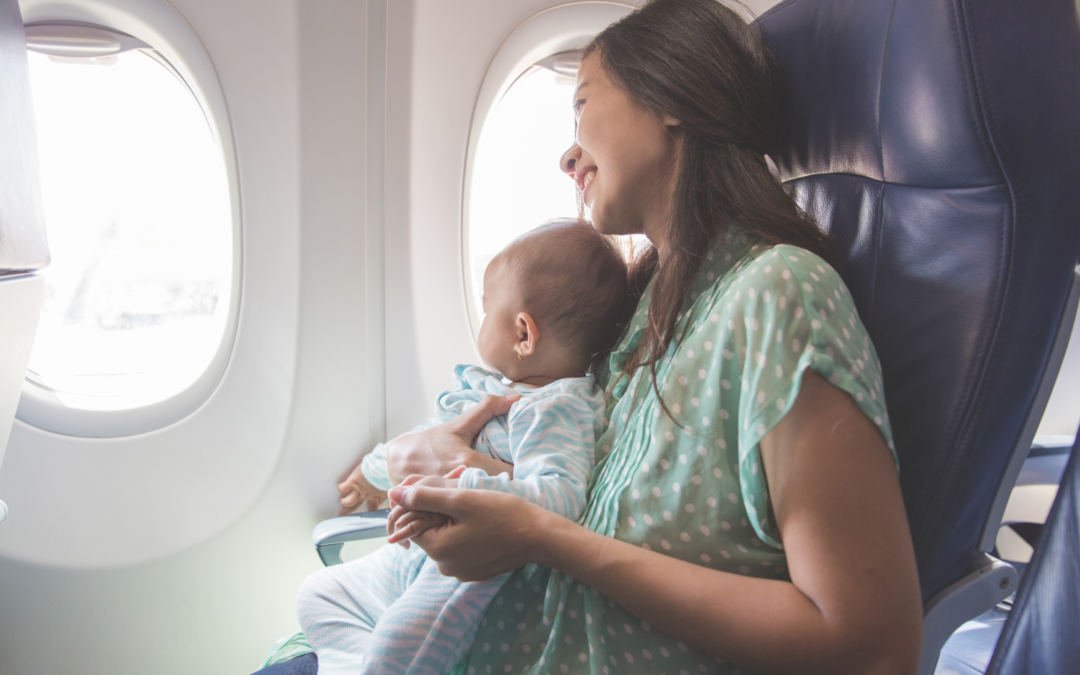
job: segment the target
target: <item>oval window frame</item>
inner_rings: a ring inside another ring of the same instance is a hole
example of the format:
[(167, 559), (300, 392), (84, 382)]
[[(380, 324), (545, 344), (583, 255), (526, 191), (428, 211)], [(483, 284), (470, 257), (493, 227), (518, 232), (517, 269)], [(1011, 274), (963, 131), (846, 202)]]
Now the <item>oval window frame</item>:
[(633, 5), (603, 0), (588, 0), (555, 6), (535, 14), (517, 26), (502, 42), (489, 62), (475, 99), (470, 125), (463, 173), (460, 229), (462, 285), (470, 328), (475, 342), (478, 338), (482, 317), (481, 309), (475, 299), (469, 243), (471, 187), (481, 132), (485, 123), (505, 94), (519, 78), (545, 60), (562, 53), (582, 49), (599, 31), (638, 8)]
[(237, 157), (229, 111), (216, 69), (204, 45), (190, 24), (174, 11), (150, 14), (140, 10), (148, 5), (125, 6), (91, 0), (75, 2), (49, 3), (38, 11), (23, 9), (25, 26), (56, 25), (83, 25), (130, 37), (152, 48), (157, 54), (153, 57), (165, 61), (193, 95), (204, 114), (223, 159), (229, 194), (232, 230), (232, 251), (227, 315), (218, 348), (200, 376), (184, 389), (163, 400), (141, 406), (117, 410), (98, 410), (66, 406), (54, 392), (29, 378), (25, 379), (16, 416), (22, 422), (46, 431), (75, 437), (104, 438), (124, 437), (155, 431), (188, 417), (210, 398), (225, 372), (233, 351), (240, 312), (243, 251), (241, 197)]

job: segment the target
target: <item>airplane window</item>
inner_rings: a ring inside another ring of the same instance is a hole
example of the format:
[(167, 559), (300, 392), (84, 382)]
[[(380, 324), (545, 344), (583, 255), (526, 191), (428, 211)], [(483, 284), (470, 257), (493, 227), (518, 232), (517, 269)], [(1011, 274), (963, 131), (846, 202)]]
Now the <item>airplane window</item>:
[(575, 133), (572, 103), (574, 78), (534, 65), (511, 86), (485, 121), (477, 147), (471, 185), (468, 231), (468, 259), (476, 308), (480, 307), (484, 271), (492, 258), (514, 238), (553, 218), (573, 216), (578, 213), (576, 186), (558, 167), (560, 156), (573, 141)]
[(198, 380), (219, 350), (230, 308), (233, 228), (229, 189), (223, 155), (201, 106), (181, 77), (151, 50), (132, 50), (95, 58), (72, 58), (28, 52), (38, 134), (42, 192), (52, 263), (46, 270), (47, 294), (29, 366), (28, 379), (71, 407), (93, 410), (122, 410), (153, 404), (179, 393)]
[[(468, 251), (474, 306), (479, 311), (482, 306), (482, 285), (484, 271), (493, 257), (515, 238), (551, 219), (579, 214), (578, 193), (573, 182), (558, 169), (559, 158), (576, 137), (572, 101), (576, 58), (558, 54), (529, 69), (516, 80), (486, 119), (479, 140), (472, 177), (468, 229)], [(644, 244), (642, 235), (621, 238), (620, 245), (625, 255), (630, 256)]]

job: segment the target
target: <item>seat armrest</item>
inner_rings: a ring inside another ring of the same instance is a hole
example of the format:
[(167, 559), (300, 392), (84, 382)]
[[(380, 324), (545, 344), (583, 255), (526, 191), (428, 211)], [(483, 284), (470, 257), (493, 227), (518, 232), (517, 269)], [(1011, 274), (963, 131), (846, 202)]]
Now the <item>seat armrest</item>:
[(378, 510), (341, 516), (325, 520), (316, 525), (312, 534), (312, 541), (321, 559), (326, 566), (341, 564), (341, 550), (346, 542), (383, 537), (387, 536), (386, 527), (389, 509)]
[(924, 617), (922, 651), (918, 675), (934, 675), (942, 648), (951, 635), (964, 623), (991, 609), (1007, 597), (1015, 592), (1018, 585), (1018, 572), (1009, 564), (985, 553), (977, 553), (970, 566), (967, 575), (933, 597), (924, 607)]

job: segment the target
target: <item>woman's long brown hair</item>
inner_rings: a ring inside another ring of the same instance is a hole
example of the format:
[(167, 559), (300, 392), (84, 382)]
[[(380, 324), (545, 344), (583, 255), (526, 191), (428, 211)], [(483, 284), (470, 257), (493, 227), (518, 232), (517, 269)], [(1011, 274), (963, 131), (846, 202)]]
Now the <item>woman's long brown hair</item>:
[(649, 0), (639, 9), (604, 30), (584, 49), (583, 58), (596, 53), (607, 74), (644, 108), (679, 120), (682, 137), (675, 188), (663, 261), (654, 246), (646, 247), (630, 265), (631, 288), (640, 294), (651, 279), (653, 284), (645, 336), (625, 367), (627, 376), (643, 365), (651, 369), (654, 388), (663, 405), (656, 379), (656, 364), (668, 350), (681, 307), (711, 242), (735, 220), (740, 228), (770, 244), (793, 244), (828, 258), (829, 238), (800, 210), (769, 171), (764, 155), (773, 145), (778, 117), (778, 69), (760, 35), (731, 9), (714, 0)]

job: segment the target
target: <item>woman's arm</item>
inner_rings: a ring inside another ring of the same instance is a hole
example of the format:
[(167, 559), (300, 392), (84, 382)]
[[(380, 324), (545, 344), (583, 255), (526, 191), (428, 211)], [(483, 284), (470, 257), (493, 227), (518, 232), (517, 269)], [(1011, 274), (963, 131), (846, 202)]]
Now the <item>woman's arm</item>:
[[(387, 444), (387, 470), (394, 485), (410, 475), (431, 476), (443, 476), (460, 466), (481, 468), (491, 476), (506, 472), (513, 476), (513, 466), (473, 450), (472, 446), (483, 427), (495, 416), (507, 414), (512, 404), (520, 398), (519, 394), (506, 397), (487, 395), (480, 402), (451, 421), (420, 432), (399, 437)], [(359, 507), (363, 500), (369, 499), (370, 486), (363, 475), (359, 461), (352, 472), (338, 486), (344, 513)]]
[(847, 395), (809, 372), (794, 406), (761, 444), (776, 520), (785, 545), (792, 582), (761, 579), (715, 571), (596, 534), (525, 503), (478, 499), (481, 495), (467, 491), (417, 490), (404, 496), (407, 508), (443, 511), (452, 517), (448, 525), (426, 532), (415, 540), (449, 574), (467, 579), (487, 578), (530, 562), (544, 563), (592, 586), (641, 619), (695, 647), (753, 671), (763, 673), (913, 673), (918, 663), (921, 637), (921, 604), (914, 555), (893, 460), (878, 432)]

